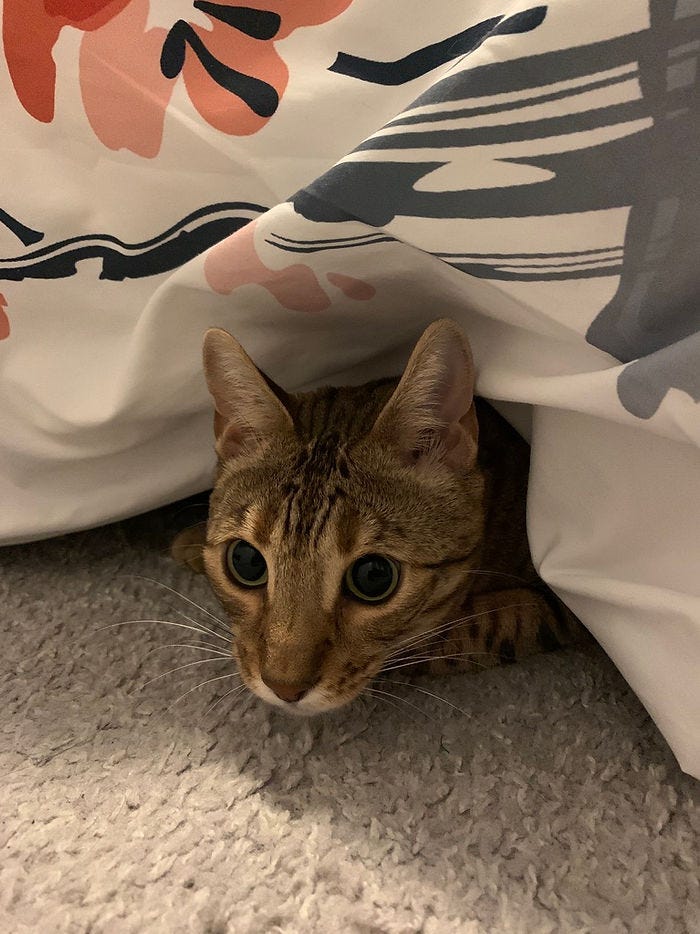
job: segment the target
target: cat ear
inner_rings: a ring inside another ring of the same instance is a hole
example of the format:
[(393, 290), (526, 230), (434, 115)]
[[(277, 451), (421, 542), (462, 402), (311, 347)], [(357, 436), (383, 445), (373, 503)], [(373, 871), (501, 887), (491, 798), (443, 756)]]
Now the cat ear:
[(178, 533), (171, 545), (170, 553), (175, 562), (182, 566), (186, 566), (197, 573), (204, 574), (203, 551), (206, 540), (206, 522), (200, 522), (193, 526), (185, 529)]
[(380, 414), (372, 430), (372, 435), (397, 449), (405, 463), (414, 464), (426, 459), (436, 460), (456, 469), (470, 468), (475, 463), (478, 443), (478, 425), (474, 404), (474, 367), (470, 346), (461, 329), (452, 320), (442, 319), (431, 324), (420, 338), (410, 358), (398, 386)]
[(275, 434), (293, 430), (293, 420), (286, 407), (287, 395), (258, 369), (239, 343), (228, 332), (214, 327), (207, 331), (204, 338), (203, 353), (205, 378), (215, 405), (214, 427), (217, 453), (222, 460), (227, 460), (254, 448)]

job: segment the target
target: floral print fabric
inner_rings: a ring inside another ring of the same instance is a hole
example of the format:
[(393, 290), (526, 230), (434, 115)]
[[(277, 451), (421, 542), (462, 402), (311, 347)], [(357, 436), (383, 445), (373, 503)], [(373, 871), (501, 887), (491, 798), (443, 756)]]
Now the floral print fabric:
[(469, 333), (478, 369), (478, 392), (498, 402), (533, 442), (528, 531), (539, 571), (588, 625), (642, 698), (687, 770), (700, 776), (700, 631), (697, 511), (700, 378), (698, 87), (700, 0), (619, 0), (568, 0), (552, 3), (505, 0), (259, 0), (243, 3), (182, 0), (6, 0), (2, 3), (0, 271), (0, 541), (31, 540), (117, 519), (208, 488), (214, 464), (209, 401), (201, 372), (201, 338), (208, 325), (229, 328), (270, 376), (290, 391), (325, 383), (354, 382), (398, 372), (416, 335), (436, 316), (453, 316)]

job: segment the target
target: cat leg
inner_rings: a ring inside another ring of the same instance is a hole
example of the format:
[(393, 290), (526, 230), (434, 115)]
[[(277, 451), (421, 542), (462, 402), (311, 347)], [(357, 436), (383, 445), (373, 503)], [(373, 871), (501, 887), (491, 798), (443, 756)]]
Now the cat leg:
[(475, 671), (513, 662), (526, 656), (555, 650), (564, 646), (591, 640), (589, 634), (571, 611), (547, 587), (540, 589), (519, 588), (471, 595), (461, 610), (465, 619), (431, 644), (428, 654), (433, 656), (427, 664), (427, 671), (436, 674), (454, 672)]

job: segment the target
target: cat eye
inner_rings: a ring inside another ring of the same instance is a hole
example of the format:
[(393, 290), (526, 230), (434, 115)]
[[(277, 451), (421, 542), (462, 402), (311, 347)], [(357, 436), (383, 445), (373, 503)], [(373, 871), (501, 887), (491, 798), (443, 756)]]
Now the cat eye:
[(344, 580), (345, 588), (350, 596), (363, 602), (376, 603), (383, 601), (395, 591), (399, 581), (399, 565), (391, 559), (377, 554), (369, 554), (358, 559), (347, 569)]
[(237, 583), (248, 588), (262, 587), (268, 581), (268, 572), (265, 560), (261, 552), (249, 543), (240, 538), (229, 543), (226, 553), (226, 567), (231, 578)]

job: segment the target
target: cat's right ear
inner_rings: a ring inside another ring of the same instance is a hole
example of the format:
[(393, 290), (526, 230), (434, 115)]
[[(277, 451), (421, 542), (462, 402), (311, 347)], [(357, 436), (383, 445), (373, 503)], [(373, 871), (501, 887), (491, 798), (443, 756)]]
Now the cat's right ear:
[(286, 394), (259, 370), (235, 338), (223, 329), (212, 328), (205, 333), (203, 348), (204, 371), (207, 384), (215, 406), (214, 426), (217, 452), (221, 460), (227, 460), (254, 449), (276, 434), (293, 430), (293, 421), (285, 405)]

